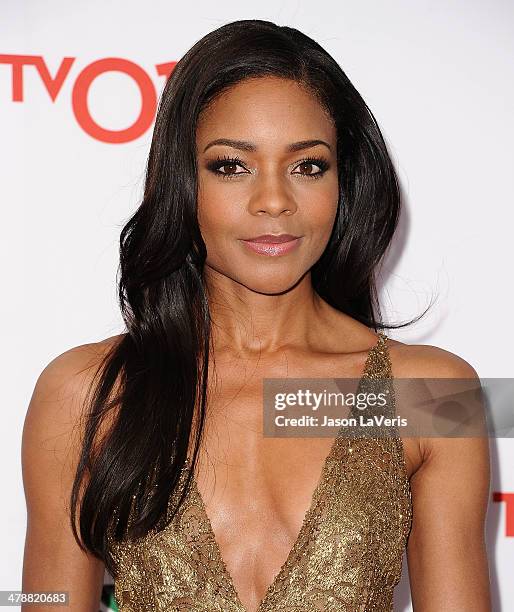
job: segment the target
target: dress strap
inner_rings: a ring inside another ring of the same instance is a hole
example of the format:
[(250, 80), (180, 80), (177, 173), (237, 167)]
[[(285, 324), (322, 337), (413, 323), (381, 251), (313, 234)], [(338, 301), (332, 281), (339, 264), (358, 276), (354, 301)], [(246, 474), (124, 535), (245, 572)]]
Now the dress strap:
[(365, 366), (363, 378), (392, 378), (392, 370), (388, 344), (389, 337), (384, 333), (380, 331), (377, 333), (378, 337), (376, 345), (370, 350)]
[[(392, 366), (389, 351), (388, 340), (388, 336), (382, 332), (377, 332), (378, 339), (375, 345), (369, 352), (364, 369), (363, 374), (358, 386), (358, 391), (363, 393), (378, 394), (386, 394), (387, 398), (385, 404), (380, 408), (380, 413), (389, 418), (396, 416), (396, 403), (394, 393)], [(363, 410), (358, 411), (359, 416), (373, 418), (377, 413), (377, 409), (370, 406)], [(367, 432), (371, 433), (374, 428), (370, 427)], [(378, 427), (377, 432), (383, 431)]]

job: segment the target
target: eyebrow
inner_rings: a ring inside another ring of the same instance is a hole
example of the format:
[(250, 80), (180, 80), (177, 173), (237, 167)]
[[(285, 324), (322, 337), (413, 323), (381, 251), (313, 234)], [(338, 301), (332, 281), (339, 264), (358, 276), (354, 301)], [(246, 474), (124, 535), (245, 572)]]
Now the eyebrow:
[[(247, 141), (220, 138), (210, 142), (204, 149), (203, 153), (209, 148), (215, 145), (222, 145), (241, 150), (250, 152), (254, 152), (258, 149), (256, 145)], [(318, 145), (324, 145), (331, 151), (331, 147), (327, 142), (317, 139), (310, 139), (289, 144), (286, 148), (286, 152), (295, 152)]]

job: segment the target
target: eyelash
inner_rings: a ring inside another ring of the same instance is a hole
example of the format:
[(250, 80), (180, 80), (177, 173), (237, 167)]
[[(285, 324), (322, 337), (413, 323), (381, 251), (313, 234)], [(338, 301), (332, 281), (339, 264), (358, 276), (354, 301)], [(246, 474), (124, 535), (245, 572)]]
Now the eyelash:
[[(218, 156), (215, 161), (208, 164), (208, 169), (217, 175), (224, 179), (232, 179), (244, 173), (227, 174), (219, 172), (220, 168), (226, 165), (240, 165), (244, 167), (243, 161), (237, 156), (230, 157), (226, 155), (222, 157)], [(303, 174), (302, 176), (312, 179), (318, 179), (322, 177), (330, 166), (328, 162), (322, 158), (308, 157), (307, 158), (300, 160), (297, 165), (308, 164), (313, 164), (319, 166), (320, 171), (314, 174)]]

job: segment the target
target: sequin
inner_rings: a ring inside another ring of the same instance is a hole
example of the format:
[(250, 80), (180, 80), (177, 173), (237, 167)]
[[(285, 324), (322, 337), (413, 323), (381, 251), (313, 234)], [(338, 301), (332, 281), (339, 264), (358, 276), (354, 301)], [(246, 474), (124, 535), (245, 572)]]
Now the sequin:
[[(393, 612), (393, 591), (401, 576), (403, 554), (412, 524), (412, 499), (402, 440), (398, 435), (349, 438), (338, 433), (326, 459), (298, 536), (285, 562), (266, 592), (256, 612)], [(160, 531), (155, 530), (134, 542), (108, 540), (118, 568), (115, 580), (115, 595), (120, 612), (247, 612), (240, 600), (219, 549), (198, 488), (194, 479), (185, 501), (169, 525)], [(376, 379), (393, 379), (386, 335), (379, 331), (377, 344), (370, 350), (360, 383), (361, 389)], [(388, 417), (395, 414), (394, 394), (389, 392)], [(189, 467), (186, 462), (175, 496), (183, 485)]]

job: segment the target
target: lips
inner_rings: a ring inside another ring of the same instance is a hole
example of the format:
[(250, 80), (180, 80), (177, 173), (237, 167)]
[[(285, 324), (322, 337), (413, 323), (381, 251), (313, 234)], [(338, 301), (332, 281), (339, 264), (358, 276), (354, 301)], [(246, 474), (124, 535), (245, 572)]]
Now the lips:
[(284, 255), (296, 249), (301, 240), (301, 236), (296, 236), (288, 234), (273, 235), (267, 234), (252, 238), (240, 240), (251, 251), (260, 255), (270, 256), (274, 257)]
[(280, 244), (284, 243), (289, 242), (298, 238), (298, 236), (287, 234), (281, 234), (275, 235), (269, 234), (253, 237), (255, 238), (243, 239), (247, 242), (250, 242), (266, 244)]

